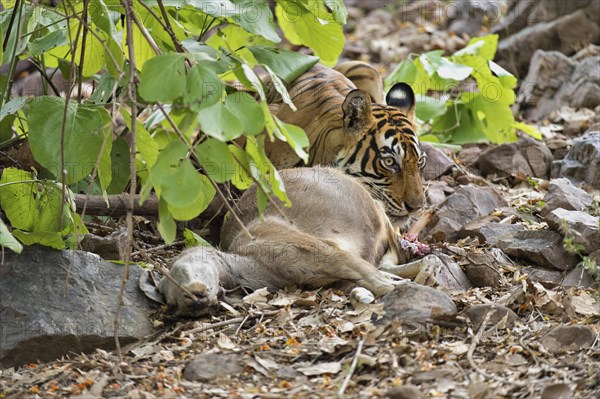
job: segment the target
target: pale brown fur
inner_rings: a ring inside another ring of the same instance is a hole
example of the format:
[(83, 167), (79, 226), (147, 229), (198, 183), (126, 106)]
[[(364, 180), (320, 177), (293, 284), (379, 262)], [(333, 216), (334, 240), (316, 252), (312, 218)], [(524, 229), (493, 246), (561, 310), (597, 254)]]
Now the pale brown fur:
[(171, 273), (180, 283), (201, 299), (197, 301), (191, 299), (168, 279), (162, 278), (158, 288), (165, 296), (168, 303), (177, 306), (179, 315), (201, 315), (211, 306), (216, 304), (219, 287), (232, 288), (240, 285), (253, 289), (265, 287), (276, 289), (291, 285), (309, 288), (323, 287), (336, 283), (364, 287), (378, 296), (389, 292), (399, 281), (395, 276), (377, 269), (385, 263), (385, 270), (394, 270), (401, 274), (398, 244), (399, 238), (382, 207), (359, 182), (335, 169), (316, 167), (280, 171), (293, 207), (283, 207), (284, 217), (271, 204), (265, 209), (263, 222), (259, 219), (255, 201), (257, 191), (254, 187), (245, 192), (238, 203), (240, 217), (253, 238), (248, 237), (231, 218), (226, 219), (222, 232), (222, 251), (206, 247), (198, 247), (185, 251), (174, 263)]

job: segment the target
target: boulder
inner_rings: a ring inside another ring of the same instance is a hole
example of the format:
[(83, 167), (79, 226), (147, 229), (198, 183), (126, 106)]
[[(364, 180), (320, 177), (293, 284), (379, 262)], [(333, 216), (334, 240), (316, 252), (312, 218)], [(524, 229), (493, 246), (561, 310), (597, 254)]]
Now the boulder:
[(500, 40), (496, 56), (497, 62), (509, 71), (517, 76), (525, 76), (533, 53), (538, 49), (547, 51), (556, 50), (568, 55), (574, 54), (576, 49), (591, 43), (598, 43), (600, 39), (600, 27), (597, 22), (600, 6), (600, 2), (592, 1), (587, 7), (548, 22), (542, 22), (529, 26), (515, 34)]
[(433, 146), (428, 143), (424, 142), (420, 144), (427, 156), (427, 161), (422, 173), (424, 178), (427, 180), (435, 180), (442, 176), (451, 172), (453, 167), (456, 166), (455, 162), (442, 150)]
[(591, 195), (585, 191), (575, 186), (566, 178), (551, 179), (548, 185), (548, 191), (543, 200), (545, 204), (540, 213), (543, 216), (556, 209), (561, 208), (566, 210), (585, 211), (591, 208), (593, 200)]
[(230, 353), (225, 354), (215, 353), (200, 353), (186, 366), (183, 373), (183, 377), (189, 381), (208, 382), (212, 382), (216, 380), (223, 380), (230, 376), (235, 376), (244, 372), (244, 367), (242, 363), (242, 357), (240, 354)]
[(568, 231), (562, 233), (566, 235), (572, 237), (575, 244), (580, 244), (583, 248), (582, 254), (587, 255), (600, 248), (600, 233), (599, 226), (600, 218), (581, 211), (575, 211), (559, 208), (547, 213), (545, 219), (550, 227), (557, 231), (561, 231), (564, 223)]
[(522, 175), (541, 178), (548, 178), (553, 157), (549, 149), (540, 142), (527, 138), (525, 138), (516, 143), (505, 144), (491, 147), (481, 153), (476, 163), (476, 165), (481, 172), (482, 176), (493, 176), (509, 178), (511, 183), (517, 183), (523, 180), (518, 176)]
[(585, 325), (577, 324), (572, 325), (564, 325), (554, 328), (541, 338), (540, 341), (541, 345), (545, 347), (545, 349), (552, 353), (558, 353), (568, 351), (579, 350), (589, 348), (594, 341), (596, 334), (591, 328)]
[(486, 216), (465, 224), (458, 233), (459, 238), (473, 237), (478, 239), (481, 244), (488, 244), (492, 246), (496, 245), (502, 239), (508, 240), (516, 233), (526, 229), (523, 225), (519, 224), (499, 223), (499, 219), (494, 216)]
[(467, 223), (479, 217), (488, 215), (494, 209), (507, 206), (506, 202), (498, 191), (490, 187), (463, 186), (441, 203), (439, 209), (422, 232), (421, 237), (427, 237), (436, 241), (456, 241), (458, 238), (458, 231)]
[(127, 248), (127, 233), (126, 229), (120, 229), (107, 236), (102, 237), (92, 234), (87, 234), (81, 242), (81, 249), (88, 252), (94, 253), (107, 260), (123, 260), (125, 256), (125, 252)]
[(600, 190), (600, 131), (588, 131), (585, 135), (573, 140), (571, 148), (558, 169), (558, 177), (565, 177), (577, 184), (582, 183)]
[[(500, 281), (502, 274), (499, 269), (503, 264), (497, 260), (492, 253), (476, 251), (474, 252), (469, 252), (462, 263), (469, 281), (476, 287), (496, 287), (500, 286)], [(496, 249), (497, 251), (501, 252), (500, 250)]]
[(435, 320), (436, 318), (456, 315), (457, 311), (456, 306), (450, 297), (442, 291), (408, 281), (396, 287), (396, 288), (381, 299), (384, 305), (385, 314), (382, 321), (387, 322), (396, 319), (405, 322), (416, 322), (430, 320)]
[(450, 187), (447, 182), (443, 181), (433, 181), (425, 187), (426, 192), (427, 200), (430, 205), (436, 206), (440, 204), (446, 199), (446, 195), (451, 194), (455, 191), (454, 188)]
[(493, 303), (488, 303), (486, 304), (481, 304), (469, 306), (464, 312), (470, 320), (476, 330), (477, 330), (488, 313), (491, 313), (487, 323), (487, 327), (495, 325), (502, 321), (502, 319), (506, 317), (506, 324), (505, 326), (510, 328), (519, 317), (510, 309), (502, 305)]
[[(123, 266), (104, 261), (96, 255), (81, 251), (58, 251), (43, 247), (25, 247), (22, 254), (5, 253), (4, 263), (0, 265), (0, 291), (2, 300), (0, 304), (1, 323), (0, 348), (0, 369), (37, 361), (50, 361), (72, 353), (91, 352), (98, 348), (114, 350), (114, 320), (121, 279), (123, 272)], [(125, 289), (121, 314), (119, 335), (121, 344), (133, 343), (154, 331), (148, 315), (152, 308), (150, 302), (138, 288), (138, 280), (144, 269), (131, 264), (129, 279)]]
[(578, 262), (578, 257), (568, 254), (563, 247), (563, 237), (559, 233), (549, 230), (524, 230), (516, 233), (511, 239), (499, 241), (497, 245), (501, 249), (509, 256), (523, 259), (531, 262), (537, 265), (561, 271), (571, 270)]
[(566, 274), (563, 272), (539, 268), (528, 268), (530, 267), (521, 269), (523, 273), (528, 274), (528, 278), (534, 281), (539, 282), (547, 288), (553, 288), (557, 286), (570, 287), (592, 288), (597, 285), (594, 279), (588, 271), (580, 267), (575, 268)]
[[(600, 104), (600, 76), (598, 72), (600, 65), (600, 56), (597, 46), (591, 45), (591, 50), (579, 53), (571, 58), (560, 52), (537, 50), (533, 55), (528, 73), (521, 85), (518, 96), (522, 113), (527, 119), (538, 121), (550, 117), (553, 112), (558, 112), (568, 107), (576, 109), (583, 108), (593, 108)], [(571, 123), (565, 120), (565, 131), (577, 134), (584, 122), (576, 119)]]

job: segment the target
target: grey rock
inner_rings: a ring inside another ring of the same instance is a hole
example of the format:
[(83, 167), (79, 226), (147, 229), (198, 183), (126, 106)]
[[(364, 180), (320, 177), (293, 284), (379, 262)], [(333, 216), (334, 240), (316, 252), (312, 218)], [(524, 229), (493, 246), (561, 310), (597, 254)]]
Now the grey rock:
[(503, 12), (502, 2), (497, 0), (456, 0), (448, 10), (448, 19), (450, 23), (447, 30), (460, 35), (476, 36), (481, 30), (484, 25), (484, 20), (493, 21), (498, 21)]
[(426, 190), (426, 194), (429, 205), (439, 205), (445, 200), (447, 195), (451, 194), (455, 191), (452, 187), (448, 186), (447, 182), (443, 181), (434, 181), (427, 185)]
[(488, 244), (492, 246), (496, 245), (501, 240), (506, 240), (511, 239), (517, 232), (527, 229), (522, 225), (518, 224), (498, 223), (499, 219), (493, 216), (486, 216), (465, 224), (458, 233), (459, 238), (472, 237), (477, 238), (481, 244)]
[(408, 281), (400, 285), (381, 299), (384, 305), (385, 314), (382, 321), (391, 321), (395, 319), (411, 322), (417, 321), (434, 320), (439, 317), (452, 316), (456, 314), (457, 310), (456, 306), (450, 297), (442, 291)]
[(589, 348), (595, 339), (595, 333), (590, 327), (579, 324), (572, 325), (564, 325), (554, 328), (540, 339), (540, 343), (551, 353), (558, 353), (568, 351), (579, 350)]
[(534, 24), (513, 35), (507, 37), (499, 42), (496, 58), (498, 63), (517, 76), (525, 76), (533, 53), (538, 49), (547, 51), (556, 50), (568, 55), (574, 54), (576, 49), (591, 43), (598, 43), (600, 39), (600, 28), (597, 21), (599, 3), (594, 1), (586, 8), (579, 10), (551, 21)]
[(420, 144), (427, 156), (427, 161), (423, 171), (423, 177), (427, 180), (435, 180), (442, 176), (451, 172), (452, 168), (456, 166), (455, 162), (442, 150), (433, 146), (428, 143), (424, 142)]
[(560, 234), (550, 230), (519, 231), (509, 240), (501, 240), (497, 245), (501, 249), (509, 256), (523, 259), (531, 262), (537, 265), (552, 269), (565, 271), (570, 270), (578, 263), (578, 258), (567, 253), (563, 248), (563, 238)]
[(187, 381), (209, 382), (240, 374), (244, 371), (241, 355), (232, 353), (226, 354), (212, 353), (202, 354), (196, 356), (184, 369), (183, 376)]
[(124, 258), (127, 247), (127, 233), (125, 229), (121, 229), (109, 235), (104, 237), (91, 234), (87, 234), (81, 242), (81, 249), (88, 252), (94, 253), (107, 260), (123, 260)]
[(575, 211), (558, 208), (546, 214), (545, 219), (550, 227), (557, 231), (561, 231), (562, 225), (564, 222), (569, 231), (562, 233), (572, 237), (574, 242), (583, 246), (583, 254), (589, 254), (600, 248), (600, 233), (599, 226), (600, 218), (581, 211)]
[(561, 160), (565, 157), (568, 152), (570, 143), (568, 140), (559, 138), (552, 139), (546, 140), (545, 144), (551, 152), (553, 156), (554, 161)]
[(490, 304), (481, 304), (469, 306), (465, 311), (465, 313), (477, 330), (489, 312), (491, 313), (487, 322), (487, 326), (495, 325), (501, 321), (506, 316), (506, 327), (510, 328), (519, 317), (510, 309), (500, 304), (488, 303)]
[[(585, 58), (577, 61), (575, 57), (570, 58), (558, 51), (547, 51), (537, 50), (532, 57), (529, 71), (520, 88), (518, 98), (521, 105), (520, 110), (527, 119), (539, 121), (566, 107), (577, 109), (582, 108), (593, 108), (600, 103), (600, 77), (598, 73), (600, 66), (600, 56), (591, 53)], [(565, 134), (578, 134), (587, 121), (577, 118), (570, 121), (570, 117), (564, 124)]]
[(545, 386), (541, 393), (541, 399), (572, 399), (574, 396), (573, 391), (569, 385), (565, 383), (556, 383)]
[(566, 178), (560, 178), (556, 179), (552, 179), (548, 185), (548, 191), (543, 200), (545, 204), (540, 213), (543, 217), (549, 212), (559, 208), (562, 208), (568, 210), (585, 211), (591, 208), (593, 200), (590, 194), (583, 190), (575, 186)]
[[(70, 353), (91, 352), (98, 348), (109, 350), (114, 349), (114, 320), (123, 266), (103, 261), (96, 255), (80, 251), (58, 251), (38, 246), (25, 248), (22, 254), (5, 253), (5, 261), (0, 266), (0, 313), (2, 320), (0, 324), (0, 368), (15, 366), (30, 362), (54, 360)], [(138, 288), (137, 283), (143, 269), (131, 264), (129, 278), (126, 287), (121, 315), (119, 336), (121, 344), (133, 343), (154, 331), (148, 315), (152, 308), (151, 304)]]
[(482, 176), (493, 176), (510, 178), (511, 183), (517, 183), (521, 181), (520, 175), (542, 178), (548, 178), (549, 176), (551, 163), (553, 159), (552, 154), (548, 148), (540, 142), (526, 138), (516, 143), (504, 144), (488, 148), (478, 158), (476, 165), (481, 172)]
[(470, 282), (476, 287), (499, 287), (501, 275), (500, 268), (500, 264), (491, 253), (483, 252), (472, 252), (467, 254), (464, 261), (463, 261), (466, 274)]
[(477, 161), (479, 157), (484, 150), (478, 145), (465, 145), (460, 151), (457, 155), (458, 159), (466, 166), (474, 166)]
[(425, 397), (421, 391), (419, 390), (417, 386), (408, 384), (403, 386), (397, 387), (391, 389), (387, 392), (385, 397), (391, 399), (421, 399)]
[(583, 183), (597, 189), (600, 188), (600, 131), (591, 131), (572, 141), (572, 147), (560, 166), (559, 176), (567, 178), (575, 183)]
[(489, 187), (463, 186), (441, 203), (439, 209), (422, 232), (420, 237), (428, 237), (436, 241), (456, 241), (458, 238), (458, 232), (463, 225), (479, 217), (488, 215), (494, 209), (507, 206), (506, 202), (499, 192), (493, 188)]
[(435, 256), (442, 262), (444, 266), (441, 270), (436, 279), (439, 286), (452, 291), (463, 291), (472, 287), (469, 279), (458, 263), (453, 260), (450, 256), (442, 253), (436, 253)]
[(531, 268), (527, 267), (522, 269), (523, 273), (528, 274), (528, 278), (541, 284), (548, 288), (553, 288), (557, 286), (570, 287), (592, 288), (597, 285), (594, 279), (588, 271), (580, 267), (575, 268), (566, 274), (563, 272), (541, 268)]

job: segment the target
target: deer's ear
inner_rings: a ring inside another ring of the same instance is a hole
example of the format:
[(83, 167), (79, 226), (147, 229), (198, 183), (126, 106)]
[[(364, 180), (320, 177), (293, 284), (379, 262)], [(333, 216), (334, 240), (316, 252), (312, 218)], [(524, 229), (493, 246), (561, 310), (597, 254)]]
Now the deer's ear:
[(369, 95), (364, 91), (359, 89), (355, 89), (348, 93), (342, 106), (343, 112), (343, 125), (345, 130), (351, 134), (356, 135), (364, 133), (370, 126), (372, 122), (371, 99)]
[(412, 89), (408, 84), (404, 83), (396, 83), (389, 91), (386, 97), (386, 101), (387, 105), (397, 108), (403, 112), (411, 121), (414, 120), (416, 103), (415, 99), (415, 95)]

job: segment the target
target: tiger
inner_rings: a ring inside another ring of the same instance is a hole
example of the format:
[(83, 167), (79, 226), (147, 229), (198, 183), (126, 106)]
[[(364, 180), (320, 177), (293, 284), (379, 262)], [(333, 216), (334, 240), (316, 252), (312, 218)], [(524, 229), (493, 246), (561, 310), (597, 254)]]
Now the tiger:
[(265, 146), (267, 155), (277, 169), (318, 165), (334, 166), (364, 183), (375, 198), (383, 202), (390, 216), (402, 217), (422, 207), (426, 201), (420, 173), (426, 162), (426, 155), (420, 146), (415, 125), (415, 94), (407, 83), (396, 83), (388, 92), (383, 105), (383, 83), (379, 73), (374, 67), (362, 62), (355, 61), (339, 65), (335, 70), (318, 63), (290, 84), (288, 88), (289, 97), (296, 107), (296, 112), (280, 98), (275, 90), (270, 90), (268, 99), (272, 113), (283, 122), (293, 124), (303, 128), (309, 138), (308, 161), (306, 165), (288, 144), (282, 141), (267, 142)]

